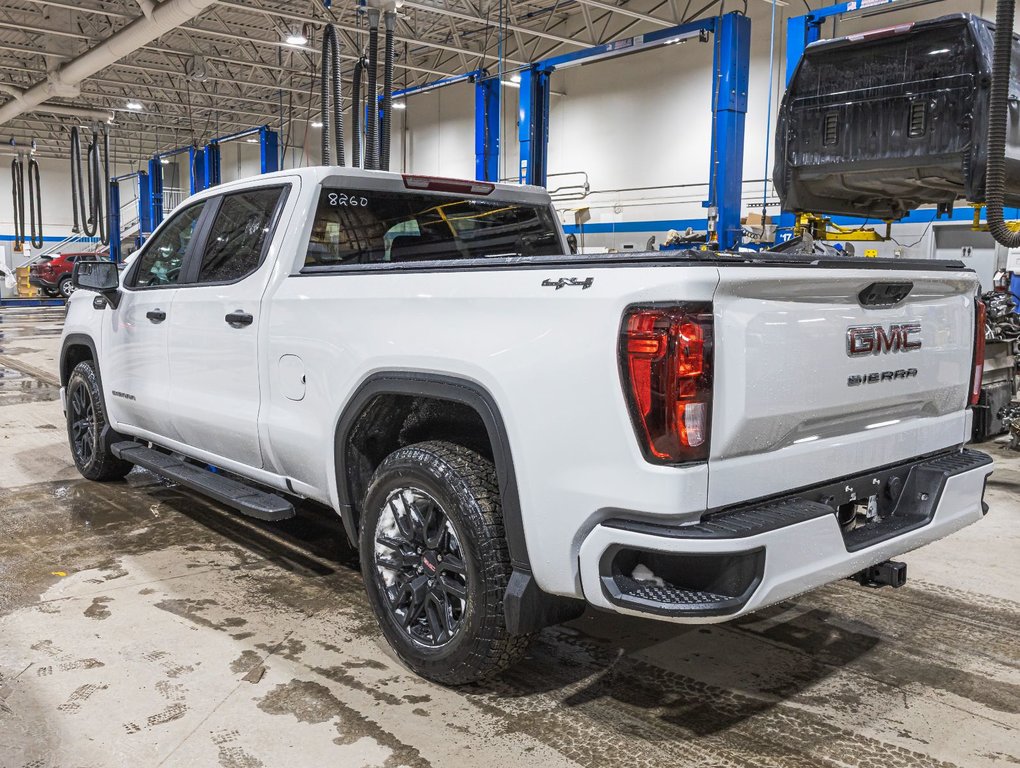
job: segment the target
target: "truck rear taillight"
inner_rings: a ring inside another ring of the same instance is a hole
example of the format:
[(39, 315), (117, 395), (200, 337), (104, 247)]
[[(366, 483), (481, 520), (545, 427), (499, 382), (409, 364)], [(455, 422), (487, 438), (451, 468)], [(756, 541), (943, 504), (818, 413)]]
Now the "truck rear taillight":
[(985, 356), (985, 341), (986, 307), (983, 301), (976, 299), (974, 352), (972, 382), (970, 396), (970, 406), (977, 406), (980, 400), (983, 379), (983, 368)]
[(672, 306), (639, 306), (628, 309), (623, 322), (619, 352), (624, 386), (630, 412), (645, 458), (651, 462), (668, 464), (705, 461), (709, 454), (712, 396), (713, 315), (710, 303)]

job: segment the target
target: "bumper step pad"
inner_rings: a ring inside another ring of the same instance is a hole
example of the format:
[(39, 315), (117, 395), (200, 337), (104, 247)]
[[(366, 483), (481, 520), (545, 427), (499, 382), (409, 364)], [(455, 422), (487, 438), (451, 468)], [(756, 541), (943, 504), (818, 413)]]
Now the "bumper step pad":
[(142, 467), (186, 487), (210, 497), (248, 516), (265, 521), (281, 521), (295, 516), (294, 506), (283, 497), (257, 489), (244, 483), (186, 462), (179, 457), (156, 450), (134, 441), (123, 441), (112, 445), (111, 450), (117, 457)]

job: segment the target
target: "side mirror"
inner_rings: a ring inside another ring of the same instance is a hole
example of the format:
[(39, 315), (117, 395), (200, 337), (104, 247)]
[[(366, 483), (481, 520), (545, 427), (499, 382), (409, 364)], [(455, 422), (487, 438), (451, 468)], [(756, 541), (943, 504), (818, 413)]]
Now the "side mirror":
[(72, 275), (72, 283), (75, 289), (92, 291), (100, 294), (116, 309), (119, 304), (120, 294), (120, 276), (117, 264), (111, 261), (103, 260), (88, 261), (80, 260), (75, 263)]

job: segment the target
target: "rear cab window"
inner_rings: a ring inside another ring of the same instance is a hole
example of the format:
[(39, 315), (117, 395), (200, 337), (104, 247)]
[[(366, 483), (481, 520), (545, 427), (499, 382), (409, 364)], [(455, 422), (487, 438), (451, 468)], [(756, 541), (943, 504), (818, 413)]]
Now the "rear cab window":
[(553, 213), (547, 204), (518, 202), (428, 192), (364, 190), (324, 186), (320, 192), (305, 260), (305, 270), (353, 265), (375, 265), (493, 258), (501, 257), (560, 255), (563, 250)]

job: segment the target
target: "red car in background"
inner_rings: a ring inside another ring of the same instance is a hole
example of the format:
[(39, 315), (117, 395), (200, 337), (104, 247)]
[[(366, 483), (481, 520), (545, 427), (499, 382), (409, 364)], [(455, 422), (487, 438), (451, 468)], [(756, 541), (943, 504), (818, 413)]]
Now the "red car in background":
[(30, 267), (29, 280), (30, 284), (39, 288), (48, 296), (68, 298), (73, 290), (71, 282), (72, 273), (75, 261), (80, 258), (85, 260), (99, 258), (102, 254), (92, 252), (59, 253), (53, 256), (44, 256), (35, 264)]

